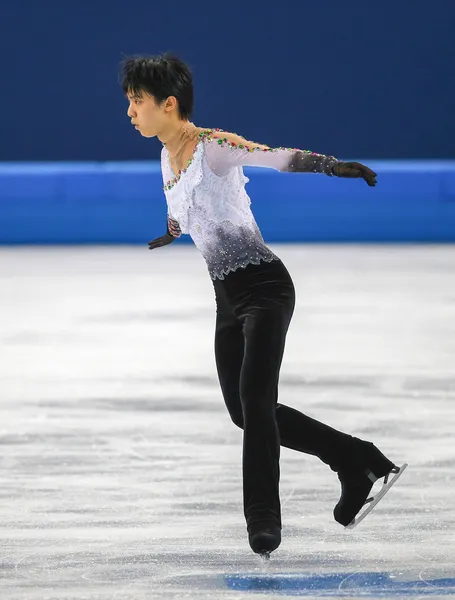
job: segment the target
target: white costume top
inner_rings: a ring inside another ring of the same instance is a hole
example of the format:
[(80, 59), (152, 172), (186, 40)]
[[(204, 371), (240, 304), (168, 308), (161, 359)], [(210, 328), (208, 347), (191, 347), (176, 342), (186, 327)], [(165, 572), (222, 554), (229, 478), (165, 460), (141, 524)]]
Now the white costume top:
[(277, 258), (265, 243), (250, 208), (251, 202), (244, 185), (249, 181), (243, 172), (243, 165), (268, 167), (281, 171), (319, 172), (332, 176), (331, 167), (338, 162), (335, 158), (296, 149), (260, 147), (250, 143), (236, 144), (222, 138), (214, 138), (213, 134), (221, 130), (203, 130), (189, 165), (176, 177), (170, 166), (168, 152), (164, 145), (161, 155), (161, 165), (169, 218), (178, 221), (182, 233), (189, 234), (205, 259), (211, 279), (222, 279), (230, 272), (250, 264), (259, 264), (261, 260), (269, 262)]

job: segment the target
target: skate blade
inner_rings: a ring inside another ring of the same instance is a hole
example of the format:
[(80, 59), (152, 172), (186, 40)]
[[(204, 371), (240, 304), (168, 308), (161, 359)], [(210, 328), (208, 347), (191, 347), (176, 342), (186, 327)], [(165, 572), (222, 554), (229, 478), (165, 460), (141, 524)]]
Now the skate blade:
[(375, 507), (379, 502), (387, 493), (394, 484), (399, 478), (407, 467), (409, 465), (405, 462), (399, 469), (397, 473), (395, 473), (393, 478), (386, 484), (384, 482), (382, 489), (373, 497), (372, 501), (365, 505), (366, 507), (364, 511), (354, 519), (351, 523), (346, 526), (346, 529), (352, 529), (358, 525)]

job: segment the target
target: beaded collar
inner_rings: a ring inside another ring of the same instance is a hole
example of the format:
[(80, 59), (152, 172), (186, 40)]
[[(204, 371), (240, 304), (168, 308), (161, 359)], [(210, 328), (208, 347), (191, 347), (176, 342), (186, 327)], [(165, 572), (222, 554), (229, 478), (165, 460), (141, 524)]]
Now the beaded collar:
[(178, 171), (178, 174), (168, 181), (167, 181), (163, 187), (164, 191), (168, 191), (173, 188), (187, 171), (191, 164), (193, 163), (195, 155), (201, 142), (205, 139), (210, 136), (216, 131), (222, 131), (215, 129), (209, 129), (199, 132), (199, 138), (192, 156), (189, 159), (185, 168)]
[[(163, 187), (164, 191), (168, 191), (172, 189), (186, 172), (194, 160), (194, 158), (200, 144), (207, 139), (213, 139), (213, 133), (224, 132), (224, 130), (217, 128), (203, 130), (199, 134), (199, 139), (193, 154), (190, 158), (185, 168), (178, 171), (178, 175), (167, 181)], [(228, 140), (227, 138), (216, 138), (217, 144), (223, 146), (227, 145), (230, 149), (240, 149), (249, 152), (276, 152), (280, 150), (297, 151), (297, 148), (288, 148), (284, 147), (272, 148), (269, 147), (263, 148), (256, 146), (249, 146), (241, 143), (237, 144)]]

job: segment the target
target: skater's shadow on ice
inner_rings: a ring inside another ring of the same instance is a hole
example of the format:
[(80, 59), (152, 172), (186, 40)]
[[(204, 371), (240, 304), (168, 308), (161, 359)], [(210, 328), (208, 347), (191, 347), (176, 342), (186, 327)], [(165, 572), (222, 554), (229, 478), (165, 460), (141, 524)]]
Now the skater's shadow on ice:
[(245, 575), (225, 575), (224, 580), (228, 588), (239, 591), (267, 591), (276, 594), (283, 594), (295, 596), (312, 596), (316, 591), (318, 596), (335, 596), (337, 591), (343, 595), (360, 595), (364, 597), (413, 596), (455, 595), (455, 578), (423, 579), (406, 579), (402, 576), (375, 572), (365, 572), (361, 573), (295, 574)]

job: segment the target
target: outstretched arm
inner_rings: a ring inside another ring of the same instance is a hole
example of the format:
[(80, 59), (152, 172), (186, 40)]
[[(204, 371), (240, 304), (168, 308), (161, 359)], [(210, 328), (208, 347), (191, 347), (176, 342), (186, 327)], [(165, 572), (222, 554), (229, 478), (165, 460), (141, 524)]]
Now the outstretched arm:
[(254, 166), (272, 168), (282, 172), (306, 172), (323, 173), (329, 176), (333, 176), (353, 178), (362, 178), (371, 186), (376, 185), (376, 173), (367, 167), (357, 162), (346, 162), (340, 161), (333, 157), (295, 148), (272, 148), (268, 146), (248, 141), (236, 134), (216, 130), (206, 137), (206, 155), (209, 166), (216, 174), (223, 175), (231, 168), (239, 166)]

